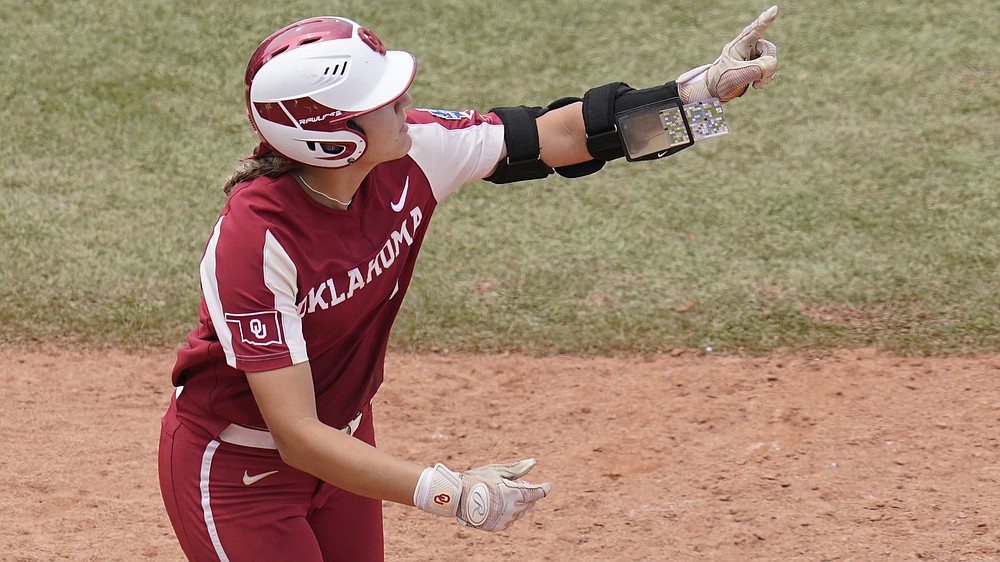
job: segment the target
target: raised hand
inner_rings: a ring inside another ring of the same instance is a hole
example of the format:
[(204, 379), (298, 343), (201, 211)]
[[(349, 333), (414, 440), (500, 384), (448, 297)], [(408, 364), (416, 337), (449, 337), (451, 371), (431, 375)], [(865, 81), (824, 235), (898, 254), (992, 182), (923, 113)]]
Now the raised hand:
[(724, 46), (721, 54), (713, 63), (695, 68), (683, 74), (676, 79), (681, 99), (685, 104), (715, 97), (725, 103), (744, 94), (751, 84), (756, 90), (766, 87), (773, 79), (778, 62), (776, 45), (761, 38), (776, 18), (778, 11), (778, 6), (772, 6), (742, 30), (738, 36)]

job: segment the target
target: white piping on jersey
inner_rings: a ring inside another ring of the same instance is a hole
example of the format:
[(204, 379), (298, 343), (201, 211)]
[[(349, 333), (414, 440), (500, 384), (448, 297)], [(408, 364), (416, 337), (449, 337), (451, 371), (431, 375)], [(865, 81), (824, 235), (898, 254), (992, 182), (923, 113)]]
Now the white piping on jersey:
[(226, 355), (227, 364), (234, 368), (236, 367), (236, 358), (232, 343), (232, 334), (225, 318), (225, 314), (222, 307), (216, 271), (216, 253), (222, 226), (225, 216), (221, 216), (214, 227), (212, 235), (208, 243), (200, 269), (201, 284), (206, 304), (220, 343)]
[[(274, 296), (274, 309), (278, 311), (290, 357), (294, 365), (308, 360), (305, 342), (302, 336), (301, 320), (295, 312), (295, 292), (297, 271), (292, 261), (271, 232), (266, 231), (263, 253), (263, 275), (265, 284)], [(237, 368), (235, 351), (232, 340), (233, 335), (228, 325), (222, 305), (217, 274), (217, 249), (225, 214), (217, 221), (201, 264), (201, 281), (206, 304), (220, 343), (225, 353), (228, 366)]]
[(306, 343), (302, 334), (302, 319), (296, 314), (297, 270), (294, 263), (269, 229), (265, 235), (263, 258), (263, 272), (265, 284), (274, 296), (274, 307), (279, 313), (292, 364), (297, 364), (308, 360)]
[(209, 486), (212, 461), (215, 453), (220, 444), (219, 441), (213, 440), (209, 442), (203, 456), (200, 474), (200, 483), (201, 503), (208, 533), (211, 539), (214, 548), (221, 562), (229, 562), (229, 559), (220, 541), (211, 506), (210, 488)]

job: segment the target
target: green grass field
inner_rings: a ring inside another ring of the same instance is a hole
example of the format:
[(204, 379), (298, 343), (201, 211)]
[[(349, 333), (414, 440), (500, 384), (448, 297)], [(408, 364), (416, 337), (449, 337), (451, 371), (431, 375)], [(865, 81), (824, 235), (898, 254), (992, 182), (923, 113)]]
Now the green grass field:
[[(611, 163), (598, 175), (570, 181), (558, 177), (501, 188), (484, 182), (469, 186), (440, 207), (393, 337), (398, 349), (586, 353), (650, 352), (678, 347), (710, 347), (719, 352), (765, 353), (777, 349), (876, 346), (905, 353), (967, 353), (1000, 349), (1000, 164), (1000, 11), (992, 0), (883, 2), (787, 1), (768, 37), (778, 44), (781, 65), (776, 83), (726, 106), (732, 135), (703, 143), (665, 161), (641, 164)], [(616, 79), (646, 88), (714, 59), (722, 46), (767, 5), (725, 0), (700, 9), (695, 2), (551, 0), (502, 3), (481, 1), (283, 2), (273, 8), (262, 2), (91, 1), (65, 2), (0, 0), (2, 35), (7, 46), (3, 64), (0, 192), (5, 200), (0, 218), (0, 346), (45, 341), (100, 346), (178, 346), (196, 321), (199, 292), (196, 264), (223, 198), (220, 185), (255, 142), (244, 115), (242, 81), (246, 61), (260, 40), (277, 27), (313, 14), (350, 16), (375, 30), (389, 47), (414, 52), (421, 68), (412, 90), (417, 106), (459, 109), (519, 104), (540, 105)]]

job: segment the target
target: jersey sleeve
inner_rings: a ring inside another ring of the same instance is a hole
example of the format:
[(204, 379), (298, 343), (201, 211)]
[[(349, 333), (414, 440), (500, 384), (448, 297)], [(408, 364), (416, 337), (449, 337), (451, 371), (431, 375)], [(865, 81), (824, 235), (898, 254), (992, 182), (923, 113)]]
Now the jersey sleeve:
[(200, 269), (203, 297), (220, 344), (225, 352), (227, 362), (231, 367), (248, 372), (259, 372), (285, 367), (308, 360), (300, 318), (297, 312), (297, 277), (295, 265), (274, 234), (264, 225), (249, 224), (247, 218), (224, 214), (217, 221), (203, 258)]
[(414, 109), (407, 112), (413, 146), (409, 154), (423, 170), (429, 179), (435, 198), (439, 202), (461, 186), (488, 176), (497, 165), (504, 146), (504, 126), (497, 116), (491, 113), (481, 114), (473, 110), (453, 111), (434, 109)]

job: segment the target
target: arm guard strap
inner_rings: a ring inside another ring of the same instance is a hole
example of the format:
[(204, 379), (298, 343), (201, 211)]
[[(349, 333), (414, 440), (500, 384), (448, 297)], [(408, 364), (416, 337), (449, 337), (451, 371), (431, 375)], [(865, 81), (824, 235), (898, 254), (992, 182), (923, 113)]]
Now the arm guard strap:
[(504, 136), (508, 157), (499, 162), (493, 174), (485, 179), (498, 184), (545, 178), (554, 171), (541, 160), (536, 118), (545, 113), (546, 109), (535, 107), (518, 106), (516, 107), (500, 107), (489, 110), (500, 118), (504, 125)]

